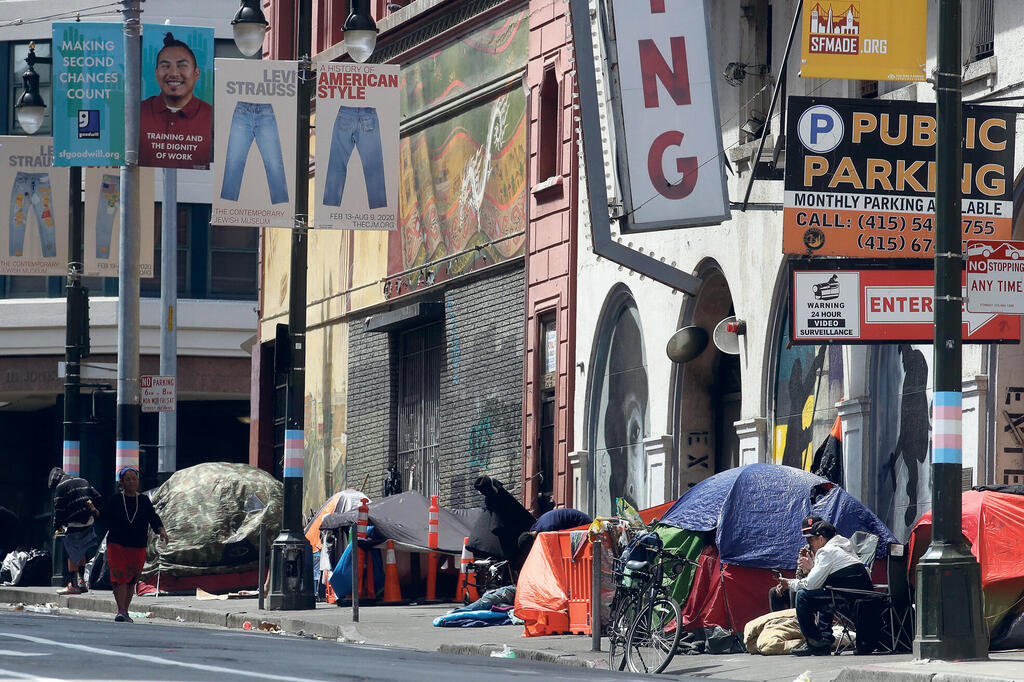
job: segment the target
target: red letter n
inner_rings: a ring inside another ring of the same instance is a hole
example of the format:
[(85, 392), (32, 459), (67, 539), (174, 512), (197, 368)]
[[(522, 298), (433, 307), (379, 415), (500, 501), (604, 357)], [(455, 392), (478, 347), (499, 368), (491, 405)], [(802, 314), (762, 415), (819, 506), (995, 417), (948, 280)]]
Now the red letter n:
[(656, 77), (665, 86), (676, 105), (690, 105), (690, 93), (684, 37), (678, 36), (670, 39), (673, 66), (671, 70), (652, 39), (643, 39), (639, 41), (639, 51), (644, 99), (645, 108), (656, 108), (660, 105)]

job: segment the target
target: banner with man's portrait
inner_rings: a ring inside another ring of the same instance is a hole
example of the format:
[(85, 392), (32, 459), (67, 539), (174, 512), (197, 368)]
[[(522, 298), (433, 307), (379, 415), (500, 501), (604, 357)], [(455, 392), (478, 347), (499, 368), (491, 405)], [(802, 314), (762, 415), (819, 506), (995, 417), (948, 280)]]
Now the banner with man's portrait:
[(217, 225), (290, 228), (294, 226), (295, 168), (296, 156), (295, 122), (297, 114), (297, 85), (298, 63), (293, 61), (230, 59), (216, 59), (214, 189), (211, 223)]
[(142, 44), (142, 99), (140, 111), (139, 164), (144, 166), (191, 169), (209, 169), (212, 154), (214, 73), (214, 32), (213, 28), (156, 24), (148, 24), (144, 26)]
[[(120, 190), (120, 167), (95, 167), (85, 169), (84, 206), (84, 275), (91, 276), (117, 277), (119, 273), (119, 248), (121, 199)], [(152, 277), (154, 273), (155, 225), (155, 170), (143, 167), (139, 172), (140, 196), (140, 254), (139, 273), (142, 278)]]
[(66, 273), (69, 217), (69, 173), (68, 168), (53, 168), (54, 144), (52, 138), (40, 137), (11, 136), (0, 138), (0, 248), (0, 275), (62, 275)]

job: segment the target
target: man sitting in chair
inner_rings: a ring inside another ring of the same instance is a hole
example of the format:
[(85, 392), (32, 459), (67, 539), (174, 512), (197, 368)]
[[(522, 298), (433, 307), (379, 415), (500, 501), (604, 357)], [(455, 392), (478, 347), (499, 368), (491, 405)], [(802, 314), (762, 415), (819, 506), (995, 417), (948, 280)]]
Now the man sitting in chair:
[(832, 599), (825, 587), (872, 590), (872, 583), (867, 569), (857, 556), (849, 539), (837, 534), (833, 525), (826, 521), (817, 521), (802, 527), (801, 532), (811, 548), (811, 556), (801, 556), (798, 561), (799, 567), (807, 571), (807, 577), (802, 579), (779, 578), (779, 588), (793, 593), (796, 612), (801, 631), (807, 641), (791, 652), (798, 656), (829, 654), (834, 641), (831, 629), (832, 617)]

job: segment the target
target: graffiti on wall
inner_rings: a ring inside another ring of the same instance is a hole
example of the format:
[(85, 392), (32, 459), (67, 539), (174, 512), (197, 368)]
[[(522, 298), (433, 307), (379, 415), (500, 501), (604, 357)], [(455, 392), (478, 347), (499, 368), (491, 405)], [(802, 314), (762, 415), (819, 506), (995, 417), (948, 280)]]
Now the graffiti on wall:
[(601, 334), (608, 334), (608, 338), (597, 340), (598, 344), (607, 348), (603, 361), (597, 368), (596, 421), (592, 446), (595, 465), (596, 512), (601, 515), (610, 515), (615, 507), (615, 498), (623, 497), (639, 509), (646, 501), (646, 460), (643, 443), (650, 433), (648, 374), (644, 357), (640, 316), (635, 306), (631, 303), (619, 308), (613, 321), (601, 327)]
[[(999, 441), (1000, 460), (1003, 465), (1002, 472), (1002, 484), (1017, 484), (1024, 483), (1024, 436), (1024, 403), (1022, 399), (1024, 395), (1024, 387), (1018, 386), (1010, 386), (1005, 389), (1001, 408), (996, 421), (1002, 426)], [(1007, 467), (1006, 463), (1016, 463), (1017, 467)]]
[(469, 454), (469, 466), (486, 467), (490, 465), (491, 457), (491, 449), (494, 433), (490, 417), (484, 417), (470, 427), (467, 446), (467, 450)]

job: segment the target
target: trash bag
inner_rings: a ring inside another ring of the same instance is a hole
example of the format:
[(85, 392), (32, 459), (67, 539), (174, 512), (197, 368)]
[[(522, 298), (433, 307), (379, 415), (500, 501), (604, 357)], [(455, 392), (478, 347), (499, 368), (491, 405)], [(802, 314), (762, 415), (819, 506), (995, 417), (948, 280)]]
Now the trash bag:
[(106, 541), (104, 540), (102, 545), (93, 558), (86, 564), (84, 576), (85, 583), (90, 590), (108, 590), (112, 589), (109, 574), (109, 566), (105, 558)]
[(28, 553), (24, 551), (12, 551), (5, 556), (0, 567), (0, 583), (7, 585), (13, 585), (20, 574), (25, 563), (28, 557)]
[(710, 628), (704, 628), (704, 633), (706, 641), (706, 653), (716, 654), (746, 653), (746, 649), (741, 637), (732, 631), (719, 626), (715, 626)]
[(33, 549), (28, 552), (24, 564), (17, 576), (13, 576), (13, 585), (24, 587), (38, 586), (36, 587), (50, 586), (52, 565), (50, 552), (43, 550)]

